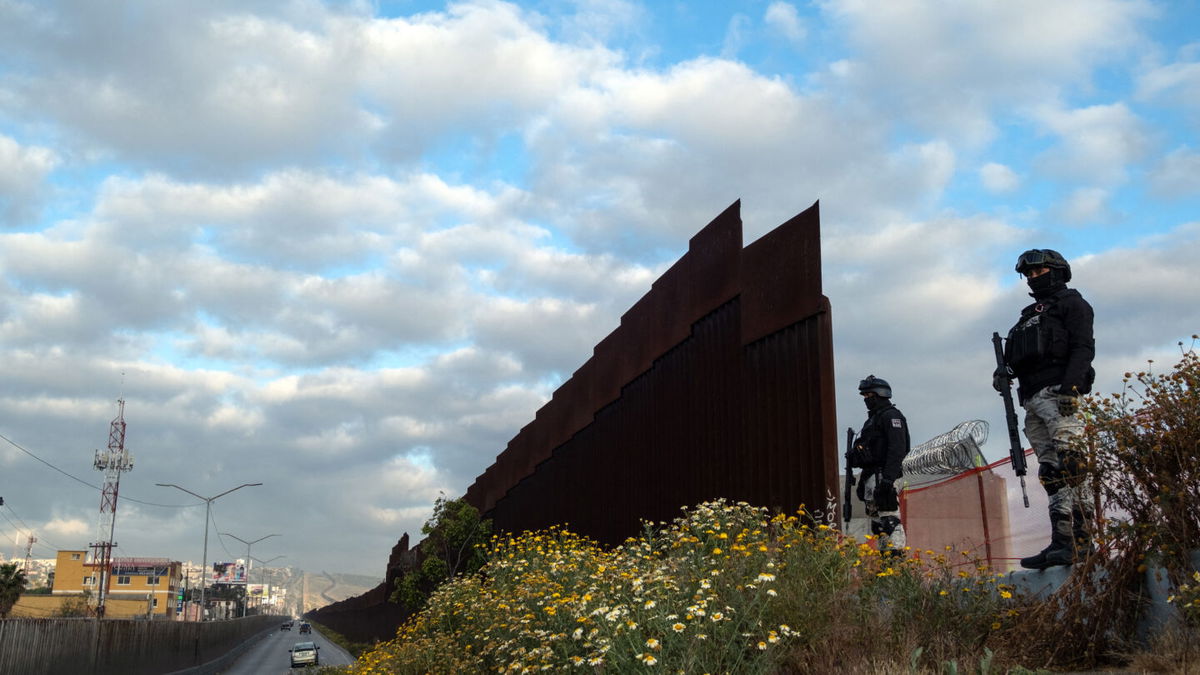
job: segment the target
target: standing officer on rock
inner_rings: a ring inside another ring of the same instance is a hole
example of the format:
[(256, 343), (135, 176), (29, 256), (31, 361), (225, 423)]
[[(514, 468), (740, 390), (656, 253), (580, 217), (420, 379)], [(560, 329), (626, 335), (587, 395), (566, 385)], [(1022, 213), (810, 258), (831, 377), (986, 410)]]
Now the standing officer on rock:
[(867, 515), (871, 518), (871, 532), (880, 538), (880, 551), (899, 556), (907, 543), (900, 517), (898, 496), (895, 484), (902, 476), (902, 462), (910, 448), (910, 439), (906, 419), (891, 401), (892, 391), (887, 381), (870, 375), (857, 386), (868, 410), (868, 418), (847, 457), (850, 466), (864, 468), (858, 486), (858, 497), (864, 501)]
[(1047, 248), (1025, 251), (1017, 260), (1016, 271), (1025, 276), (1035, 302), (1024, 308), (1016, 325), (1009, 331), (1004, 350), (1005, 366), (997, 367), (992, 384), (999, 392), (1008, 387), (1014, 375), (1018, 383), (1018, 400), (1026, 411), (1024, 431), (1039, 461), (1038, 478), (1049, 496), (1050, 544), (1038, 554), (1020, 559), (1021, 566), (1032, 570), (1076, 563), (1092, 551), (1088, 525), (1094, 514), (1091, 492), (1084, 475), (1084, 463), (1074, 442), (1083, 432), (1083, 423), (1078, 413), (1078, 396), (1090, 392), (1095, 373), (1091, 365), (1095, 352), (1093, 332), (1093, 309), (1078, 291), (1065, 287), (1072, 277), (1070, 265), (1059, 252)]

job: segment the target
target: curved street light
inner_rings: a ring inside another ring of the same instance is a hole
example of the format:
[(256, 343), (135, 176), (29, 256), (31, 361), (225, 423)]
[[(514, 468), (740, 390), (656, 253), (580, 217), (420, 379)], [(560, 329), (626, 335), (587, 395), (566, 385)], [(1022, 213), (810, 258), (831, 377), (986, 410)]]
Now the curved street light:
[(211, 510), (211, 503), (221, 497), (244, 487), (261, 486), (263, 483), (255, 483), (243, 484), (211, 497), (204, 497), (192, 491), (175, 484), (156, 483), (155, 486), (173, 487), (204, 501), (206, 505), (205, 527), (201, 582), (200, 621), (204, 622), (204, 614), (206, 595), (207, 557), (207, 549), (208, 527)]
[(269, 534), (252, 541), (248, 541), (229, 533), (219, 533), (219, 535), (231, 537), (246, 545), (247, 551), (246, 557), (245, 584), (246, 591), (242, 609), (242, 617), (244, 618), (247, 613), (247, 607), (249, 602), (248, 587), (250, 575), (251, 563), (251, 559), (250, 550), (252, 545), (270, 537), (282, 536), (278, 534)]
[[(260, 581), (264, 587), (266, 586), (265, 581), (265, 574), (266, 566), (272, 561), (288, 557), (285, 555), (277, 555), (265, 561), (252, 556), (251, 559), (259, 563), (262, 567), (263, 571), (260, 575)], [(260, 608), (262, 603), (260, 602)]]

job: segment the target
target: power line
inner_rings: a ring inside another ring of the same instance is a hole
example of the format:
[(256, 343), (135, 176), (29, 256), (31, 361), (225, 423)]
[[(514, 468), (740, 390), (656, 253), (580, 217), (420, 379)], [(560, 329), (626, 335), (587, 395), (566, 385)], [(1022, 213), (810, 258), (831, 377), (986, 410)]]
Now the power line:
[(210, 508), (210, 519), (214, 527), (218, 532), (218, 539), (223, 549), (226, 553), (230, 560), (236, 560), (236, 557), (230, 552), (228, 550), (224, 543), (223, 537), (220, 536), (220, 529), (215, 520), (215, 516), (211, 512)]
[[(28, 455), (39, 462), (73, 480), (98, 491), (102, 491), (101, 487), (86, 481), (75, 476), (47, 461), (0, 433), (0, 438), (22, 452)], [(168, 508), (184, 508), (202, 505), (203, 501), (191, 504), (164, 504), (140, 500), (126, 496), (119, 495), (117, 498), (144, 505)]]
[[(8, 516), (2, 512), (0, 512), (0, 516), (3, 516), (6, 521), (12, 526), (18, 535), (23, 535), (27, 537), (33, 535), (33, 530), (27, 526), (25, 527), (23, 532), (21, 527), (17, 526)], [(48, 542), (43, 543), (39, 537), (34, 543), (38, 545), (46, 548), (52, 551), (57, 551), (58, 549), (52, 547)], [(16, 515), (14, 511), (14, 516)]]

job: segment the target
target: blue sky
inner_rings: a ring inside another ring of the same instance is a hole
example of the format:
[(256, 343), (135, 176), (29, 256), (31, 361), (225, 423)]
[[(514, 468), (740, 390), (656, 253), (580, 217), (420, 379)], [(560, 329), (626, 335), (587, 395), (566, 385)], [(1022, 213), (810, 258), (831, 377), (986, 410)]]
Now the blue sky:
[[(416, 533), (438, 494), (459, 495), (684, 249), (690, 236), (736, 199), (742, 199), (746, 244), (820, 199), (825, 290), (833, 305), (839, 426), (862, 423), (854, 384), (869, 372), (890, 380), (918, 443), (968, 419), (987, 419), (1002, 437), (1000, 403), (990, 388), (991, 330), (1006, 330), (1027, 297), (1011, 265), (1025, 248), (1054, 247), (1073, 261), (1075, 284), (1097, 309), (1098, 390), (1117, 389), (1122, 372), (1169, 357), (1200, 325), (1194, 294), (1200, 242), (1200, 43), (1194, 34), (1200, 3), (1129, 0), (636, 2), (629, 0), (415, 2), (125, 3), (117, 9), (88, 2), (0, 0), (0, 344), (7, 368), (0, 389), (0, 433), (73, 475), (99, 482), (91, 460), (123, 395), (135, 469), (122, 480), (122, 496), (175, 504), (156, 481), (214, 494), (243, 482), (264, 482), (215, 506), (221, 522), (241, 522), (245, 540), (277, 531), (269, 552), (301, 567), (382, 575), (387, 552), (402, 532)], [(40, 556), (95, 539), (98, 494), (0, 442), (0, 495), (39, 538)], [(197, 560), (203, 510), (123, 503), (116, 524), (123, 554)], [(2, 554), (21, 535), (0, 529)], [(998, 459), (1004, 443), (992, 441), (984, 453)]]

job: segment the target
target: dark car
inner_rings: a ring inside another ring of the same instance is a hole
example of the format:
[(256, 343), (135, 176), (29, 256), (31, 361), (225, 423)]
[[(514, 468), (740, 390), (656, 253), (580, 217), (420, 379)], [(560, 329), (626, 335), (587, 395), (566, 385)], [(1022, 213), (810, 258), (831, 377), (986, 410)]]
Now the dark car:
[(303, 634), (306, 633), (311, 633), (311, 625), (306, 622), (302, 622), (299, 628), (299, 632)]
[(293, 622), (289, 621), (281, 624), (280, 629), (282, 631), (290, 631), (293, 626)]
[(297, 642), (290, 651), (290, 666), (293, 668), (300, 666), (319, 665), (319, 660), (318, 656), (319, 648), (314, 642)]

